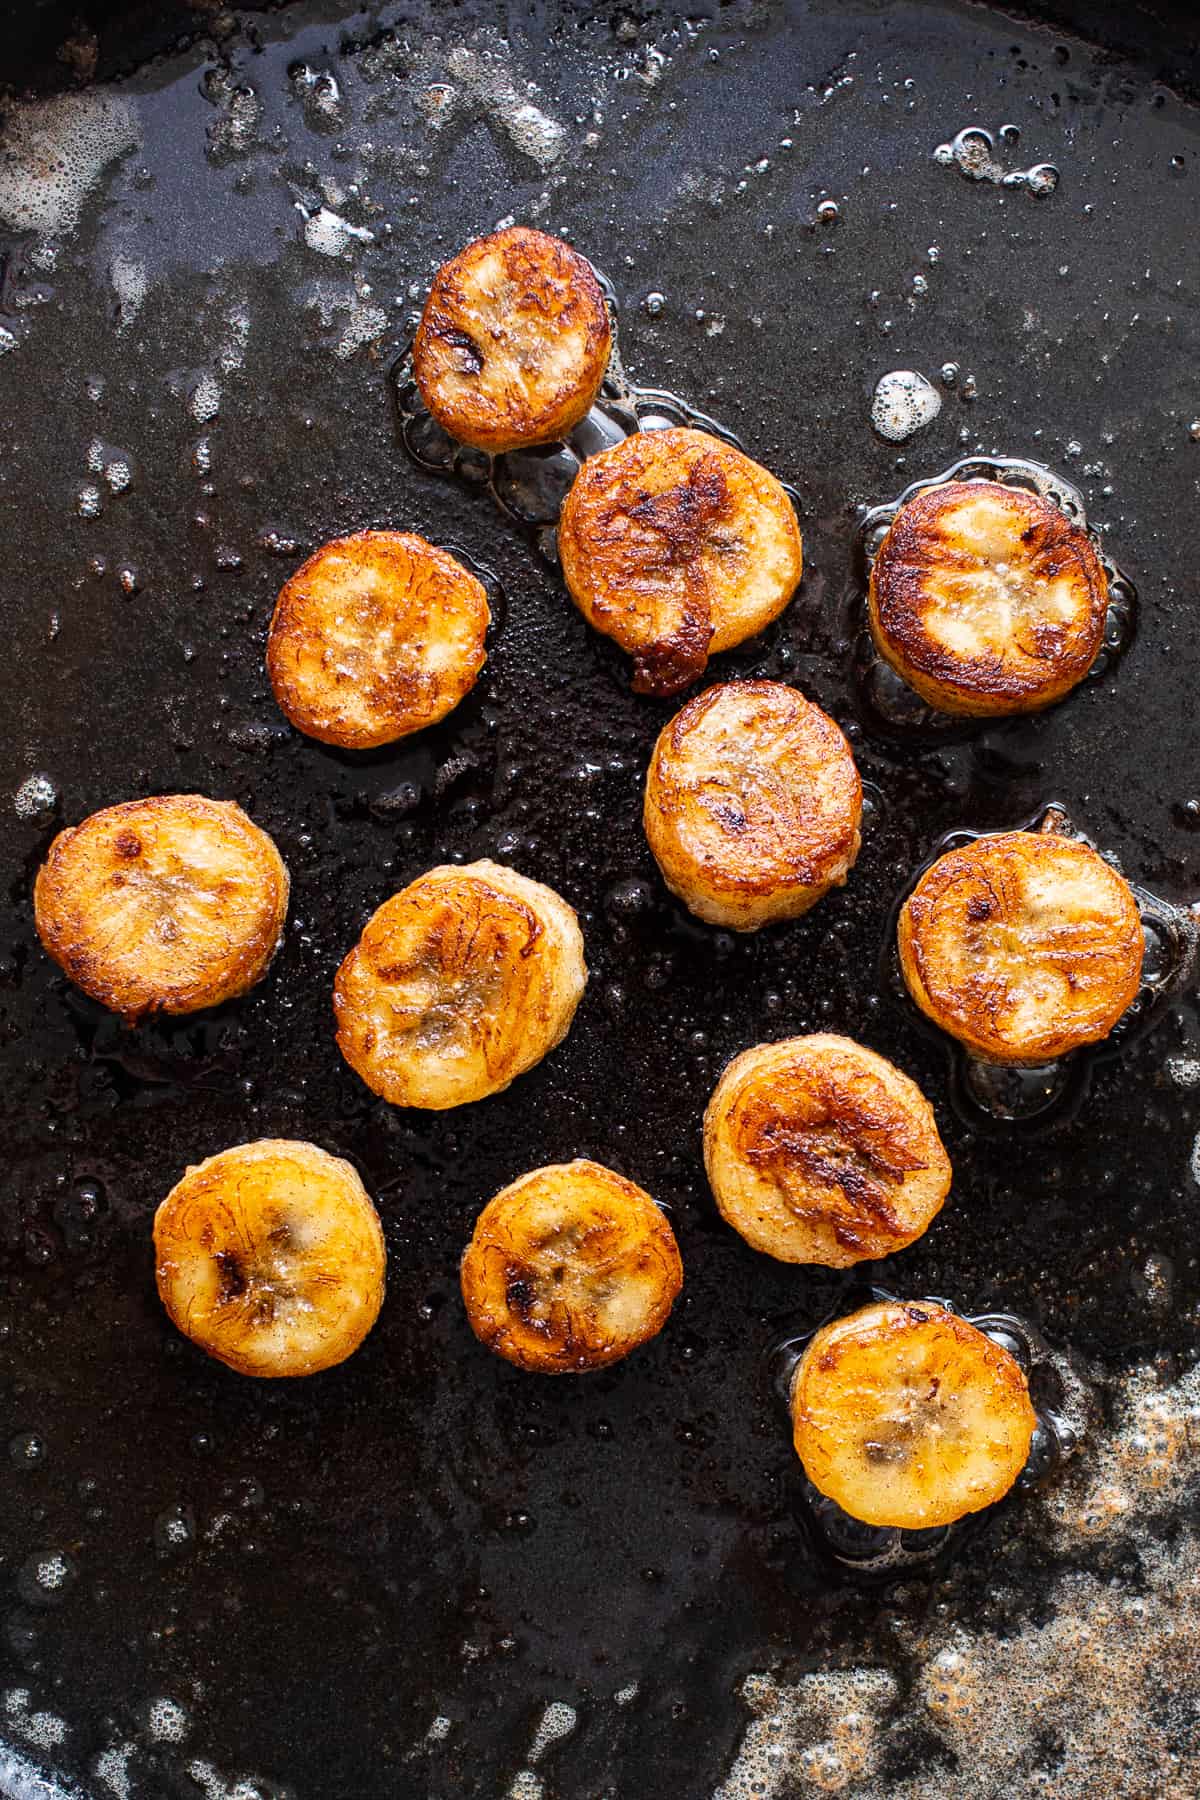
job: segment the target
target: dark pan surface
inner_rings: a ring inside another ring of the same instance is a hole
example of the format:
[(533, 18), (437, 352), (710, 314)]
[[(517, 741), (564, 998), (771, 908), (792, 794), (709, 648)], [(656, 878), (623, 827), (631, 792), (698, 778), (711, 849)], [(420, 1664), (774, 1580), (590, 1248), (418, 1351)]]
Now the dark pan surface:
[[(1199, 1785), (1194, 1492), (1171, 1462), (1156, 1487), (1126, 1443), (1128, 1398), (1157, 1383), (1173, 1457), (1187, 1441), (1185, 1366), (1200, 1322), (1196, 1239), (1199, 1022), (1189, 1001), (1098, 1075), (1082, 1113), (1045, 1134), (1011, 1139), (952, 1111), (943, 1052), (882, 994), (878, 948), (896, 891), (945, 830), (1015, 824), (1054, 798), (1138, 881), (1172, 902), (1200, 894), (1198, 731), (1200, 416), (1200, 138), (1195, 110), (1157, 80), (1164, 45), (1182, 70), (1189, 44), (1158, 22), (1146, 65), (963, 3), (729, 5), (693, 22), (557, 8), (424, 7), (348, 15), (335, 5), (208, 15), (210, 33), (124, 80), (141, 141), (105, 171), (50, 260), (30, 232), (0, 236), (0, 469), (3, 842), (0, 1383), (0, 1792), (29, 1793), (33, 1763), (90, 1795), (503, 1796), (693, 1800), (739, 1769), (730, 1795), (810, 1796), (823, 1767), (848, 1795), (1192, 1795)], [(569, 234), (616, 283), (629, 370), (715, 414), (800, 494), (808, 560), (802, 595), (776, 628), (713, 670), (794, 680), (850, 728), (880, 809), (849, 887), (798, 924), (742, 941), (695, 927), (661, 890), (639, 828), (641, 771), (668, 707), (631, 696), (625, 665), (586, 629), (551, 572), (486, 502), (414, 469), (396, 446), (385, 373), (435, 263), (509, 212)], [(935, 1577), (856, 1589), (822, 1564), (796, 1511), (797, 1474), (763, 1356), (849, 1284), (758, 1258), (717, 1221), (699, 1165), (699, 1114), (724, 1060), (754, 1040), (822, 1026), (859, 1036), (910, 1069), (934, 1099), (957, 1172), (954, 1199), (918, 1246), (867, 1274), (893, 1288), (1023, 1314), (1090, 1362), (1109, 1413), (1065, 1509), (1078, 1525), (1090, 1468), (1132, 1496), (1085, 1530), (1056, 1524), (1052, 1497), (1016, 1496)], [(857, 727), (839, 625), (856, 511), (975, 450), (1031, 456), (1071, 472), (1141, 596), (1139, 636), (1120, 666), (1048, 716), (933, 745), (892, 746)], [(432, 861), (495, 854), (557, 887), (581, 910), (593, 979), (568, 1042), (505, 1096), (429, 1118), (377, 1104), (335, 1054), (328, 997), (335, 967), (374, 907)], [(129, 1032), (72, 992), (36, 947), (28, 888), (54, 829), (118, 798), (175, 789), (236, 797), (279, 842), (295, 881), (286, 945), (263, 987), (215, 1016)], [(346, 1367), (296, 1386), (239, 1380), (175, 1336), (154, 1297), (148, 1226), (186, 1163), (260, 1135), (302, 1135), (354, 1160), (381, 1204), (391, 1260), (380, 1326)], [(302, 556), (332, 534), (392, 522), (468, 548), (505, 586), (508, 616), (477, 695), (410, 749), (341, 757), (288, 731), (266, 690), (261, 655), (274, 593)], [(575, 1383), (524, 1377), (477, 1347), (457, 1300), (456, 1263), (480, 1203), (523, 1169), (580, 1153), (613, 1163), (673, 1209), (687, 1285), (668, 1329), (626, 1365)], [(932, 151), (969, 123), (1020, 127), (1006, 164), (1055, 163), (1062, 180), (1048, 198), (965, 179)], [(869, 429), (870, 392), (884, 371), (960, 366), (935, 423), (899, 448)], [(346, 193), (334, 209), (377, 236), (330, 260), (300, 236), (325, 179)], [(980, 1673), (964, 1713), (930, 1704), (929, 1668), (955, 1654)], [(20, 816), (11, 797), (38, 771), (54, 784), (54, 816)], [(530, 157), (528, 102), (559, 126)], [(803, 1755), (857, 1708), (825, 1765)], [(892, 1671), (824, 1689), (806, 1671)], [(529, 1763), (549, 1703), (548, 1730), (573, 1725)], [(93, 66), (85, 31), (62, 80)], [(1081, 1620), (1101, 1646), (1081, 1661)]]

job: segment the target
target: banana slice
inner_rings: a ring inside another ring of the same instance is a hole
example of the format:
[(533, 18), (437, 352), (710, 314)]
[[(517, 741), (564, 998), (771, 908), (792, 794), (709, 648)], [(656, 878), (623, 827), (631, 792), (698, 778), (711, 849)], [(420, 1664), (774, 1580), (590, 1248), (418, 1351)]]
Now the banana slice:
[(132, 1022), (156, 1011), (179, 1014), (217, 1005), (244, 993), (262, 978), (277, 948), (287, 911), (290, 879), (273, 841), (235, 804), (192, 794), (133, 800), (104, 809), (56, 837), (35, 881), (34, 902), (36, 928), (47, 952), (82, 991)]
[(795, 1449), (812, 1484), (850, 1515), (870, 1525), (915, 1530), (947, 1525), (1004, 1497), (1027, 1462), (1036, 1421), (1023, 1371), (1014, 1358), (964, 1319), (931, 1303), (875, 1303), (829, 1324), (815, 1334), (801, 1360), (790, 1397)]
[(346, 1060), (372, 1090), (394, 1104), (444, 1110), (500, 1091), (546, 1056), (566, 1035), (588, 979), (576, 913), (554, 890), (489, 860), (466, 865), (434, 867), (380, 907), (339, 969), (334, 991), (338, 1046)]
[(491, 619), (484, 587), (452, 555), (412, 533), (367, 530), (326, 543), (287, 581), (278, 598), (269, 633), (266, 659), (269, 678), (279, 706), (297, 730), (323, 742), (351, 749), (377, 748), (435, 723), (451, 711), (472, 688), (486, 660), (485, 635)]
[(943, 856), (924, 874), (902, 908), (897, 928), (901, 970), (914, 1001), (930, 1019), (987, 1061), (1038, 1066), (1107, 1036), (1138, 992), (1145, 943), (1137, 903), (1127, 883), (1090, 846), (1052, 833), (1015, 832), (980, 838)]
[(462, 1292), (472, 1328), (484, 1344), (519, 1367), (539, 1373), (584, 1372), (614, 1363), (661, 1330), (682, 1287), (682, 1266), (674, 1234), (664, 1214), (644, 1190), (600, 1164), (581, 1159), (532, 1171), (499, 1192), (482, 1211), (461, 1265)]
[(306, 1376), (340, 1363), (355, 1351), (375, 1323), (384, 1295), (385, 1249), (380, 1219), (352, 1165), (307, 1142), (268, 1139), (232, 1147), (190, 1168), (157, 1209), (154, 1224), (157, 1288), (174, 1325), (207, 1353), (242, 1374), (263, 1377)]
[(713, 687), (690, 701), (659, 735), (649, 767), (644, 799), (644, 824), (648, 842), (668, 887), (703, 921), (746, 932), (805, 913), (833, 887), (843, 885), (860, 847), (862, 787), (850, 747), (835, 722), (790, 687), (770, 681), (745, 681)]
[(633, 656), (635, 691), (664, 695), (677, 692), (703, 673), (709, 654), (727, 649), (762, 629), (783, 611), (801, 579), (802, 540), (791, 501), (777, 480), (741, 452), (706, 433), (683, 427), (640, 432), (588, 460), (576, 477), (562, 510), (557, 539), (564, 577), (573, 599), (590, 623)]
[(783, 1261), (840, 1268), (902, 1250), (925, 1231), (942, 1206), (951, 1184), (951, 1167), (930, 1106), (914, 1082), (879, 1055), (842, 1036), (819, 1034), (751, 1047), (728, 1064), (707, 1106), (704, 1122), (704, 1158), (710, 1185), (722, 1216), (755, 1249)]
[(611, 349), (611, 327), (601, 287), (588, 261), (560, 240), (529, 227), (514, 226), (472, 242), (437, 272), (414, 340), (413, 374), (426, 405), (436, 420), (459, 441), (494, 453), (562, 438), (588, 412), (601, 387)]
[(952, 482), (926, 489), (900, 509), (875, 559), (869, 586), (869, 623), (878, 652), (929, 705), (951, 714), (991, 716), (1039, 710), (1060, 698), (1085, 677), (1102, 647), (1108, 597), (1106, 576), (1087, 534), (1050, 502), (1033, 493), (992, 482)]

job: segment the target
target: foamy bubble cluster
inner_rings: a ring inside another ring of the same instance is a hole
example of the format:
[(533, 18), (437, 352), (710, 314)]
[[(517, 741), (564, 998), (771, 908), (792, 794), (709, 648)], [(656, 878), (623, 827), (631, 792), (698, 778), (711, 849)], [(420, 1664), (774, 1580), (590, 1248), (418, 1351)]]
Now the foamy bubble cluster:
[(207, 423), (216, 417), (219, 411), (221, 402), (221, 392), (220, 385), (211, 371), (203, 371), (194, 383), (189, 396), (189, 410), (193, 419), (200, 424)]
[(161, 1742), (180, 1742), (188, 1732), (189, 1720), (186, 1711), (176, 1702), (166, 1697), (159, 1697), (151, 1702), (147, 1716), (148, 1731), (152, 1738)]
[(546, 170), (561, 158), (569, 140), (566, 128), (536, 104), (528, 84), (522, 93), (500, 42), (495, 47), (480, 49), (456, 45), (445, 58), (445, 71), (450, 80), (429, 82), (421, 104), (427, 120), (437, 129), (464, 115), (482, 115), (516, 150)]
[(770, 1800), (773, 1796), (792, 1793), (800, 1782), (804, 1794), (841, 1793), (876, 1770), (882, 1750), (882, 1722), (898, 1700), (897, 1682), (889, 1672), (877, 1669), (814, 1673), (793, 1686), (780, 1685), (767, 1675), (751, 1675), (740, 1690), (755, 1716), (744, 1737), (733, 1769), (712, 1800)]
[(132, 1786), (129, 1764), (135, 1748), (132, 1742), (108, 1747), (94, 1758), (92, 1767), (94, 1774), (103, 1787), (118, 1800), (131, 1800)]
[(0, 219), (14, 229), (47, 237), (66, 235), (77, 227), (86, 197), (110, 163), (141, 141), (135, 109), (127, 99), (100, 90), (12, 106), (7, 112), (0, 148)]
[(33, 1710), (31, 1694), (27, 1688), (13, 1688), (4, 1693), (4, 1720), (6, 1727), (37, 1748), (49, 1749), (64, 1743), (68, 1733), (68, 1727), (64, 1720), (51, 1712), (43, 1710)]
[(35, 773), (26, 778), (17, 790), (13, 799), (14, 809), (19, 817), (30, 820), (48, 818), (56, 808), (59, 798), (57, 786), (49, 774)]
[(117, 329), (123, 332), (135, 320), (143, 305), (148, 291), (148, 276), (145, 264), (138, 259), (118, 253), (112, 260), (109, 270), (110, 284), (118, 302)]
[(932, 422), (941, 411), (941, 395), (922, 374), (907, 369), (886, 373), (877, 383), (871, 409), (871, 422), (878, 434), (891, 442), (904, 441)]
[(542, 1756), (550, 1744), (573, 1733), (577, 1723), (576, 1710), (565, 1702), (553, 1701), (547, 1706), (537, 1727), (533, 1741), (528, 1752), (528, 1761), (533, 1764)]
[(314, 212), (304, 215), (303, 236), (308, 247), (318, 253), (330, 257), (340, 257), (356, 242), (374, 243), (374, 233), (368, 228), (354, 225), (332, 209), (323, 206)]

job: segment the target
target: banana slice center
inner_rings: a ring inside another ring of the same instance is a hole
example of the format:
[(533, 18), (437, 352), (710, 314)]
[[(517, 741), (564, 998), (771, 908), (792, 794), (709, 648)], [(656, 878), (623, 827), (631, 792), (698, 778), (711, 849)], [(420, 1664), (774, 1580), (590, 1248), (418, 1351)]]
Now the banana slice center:
[(311, 1265), (313, 1242), (302, 1216), (283, 1215), (262, 1235), (237, 1248), (224, 1247), (212, 1253), (218, 1272), (217, 1307), (236, 1308), (252, 1325), (268, 1329), (282, 1314), (311, 1313), (315, 1307), (305, 1288), (315, 1278)]
[(864, 1458), (874, 1466), (906, 1469), (915, 1461), (924, 1462), (960, 1442), (968, 1435), (955, 1392), (936, 1375), (908, 1374), (898, 1394), (890, 1395), (888, 1408), (870, 1421), (860, 1441)]

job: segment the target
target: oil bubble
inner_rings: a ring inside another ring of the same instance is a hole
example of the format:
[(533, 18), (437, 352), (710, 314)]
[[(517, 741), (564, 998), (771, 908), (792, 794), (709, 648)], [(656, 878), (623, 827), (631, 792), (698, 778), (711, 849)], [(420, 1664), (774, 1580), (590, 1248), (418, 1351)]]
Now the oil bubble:
[(48, 1447), (45, 1440), (34, 1432), (16, 1434), (9, 1442), (9, 1456), (13, 1467), (20, 1470), (33, 1469), (44, 1465), (48, 1452)]

